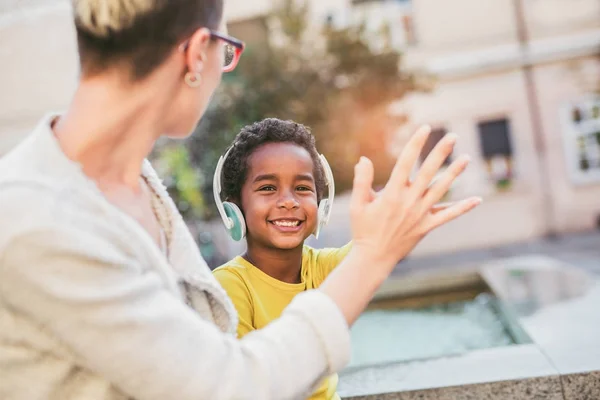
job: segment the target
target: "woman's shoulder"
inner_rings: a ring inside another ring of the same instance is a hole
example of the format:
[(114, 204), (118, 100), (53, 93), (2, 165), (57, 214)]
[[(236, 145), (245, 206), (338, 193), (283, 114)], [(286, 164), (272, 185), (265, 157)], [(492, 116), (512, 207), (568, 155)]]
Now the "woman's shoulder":
[(0, 219), (2, 223), (0, 227), (0, 252), (15, 239), (42, 233), (75, 239), (82, 233), (93, 234), (102, 242), (116, 242), (124, 238), (114, 226), (114, 220), (111, 221), (98, 205), (73, 191), (61, 190), (51, 185), (33, 181), (21, 180), (22, 181), (0, 182)]
[(15, 239), (42, 233), (76, 239), (79, 234), (93, 234), (101, 243), (123, 243), (116, 247), (123, 248), (124, 244), (136, 242), (131, 236), (126, 234), (119, 229), (121, 223), (109, 209), (102, 197), (89, 188), (69, 178), (62, 179), (51, 172), (37, 170), (30, 166), (19, 173), (12, 173), (0, 167), (0, 237), (0, 252)]
[(49, 122), (53, 116), (48, 116), (43, 119), (34, 130), (11, 151), (0, 159), (0, 239), (0, 245), (11, 237), (31, 231), (50, 230), (56, 229), (62, 231), (72, 229), (104, 233), (112, 231), (117, 232), (118, 222), (124, 218), (121, 214), (114, 212), (94, 182), (86, 177), (80, 165), (66, 157), (51, 130)]
[[(77, 192), (77, 188), (86, 185), (81, 168), (78, 164), (72, 161), (65, 156), (51, 130), (49, 123), (51, 116), (44, 118), (32, 132), (28, 135), (14, 148), (0, 159), (0, 193), (4, 195), (0, 200), (11, 203), (16, 202), (21, 207), (29, 207), (33, 205), (47, 205), (54, 202), (60, 198), (69, 198), (72, 193)], [(22, 203), (17, 196), (21, 196)]]

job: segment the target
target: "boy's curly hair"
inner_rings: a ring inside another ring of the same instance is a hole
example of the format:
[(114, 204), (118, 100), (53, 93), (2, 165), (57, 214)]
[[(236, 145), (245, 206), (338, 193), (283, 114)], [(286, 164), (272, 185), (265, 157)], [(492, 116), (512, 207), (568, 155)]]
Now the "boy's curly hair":
[(239, 201), (241, 197), (241, 190), (247, 178), (248, 164), (248, 159), (255, 150), (266, 143), (294, 143), (306, 149), (312, 158), (314, 169), (313, 168), (318, 202), (322, 198), (325, 187), (325, 174), (315, 144), (315, 140), (308, 127), (292, 121), (286, 121), (275, 118), (268, 118), (261, 121), (245, 126), (238, 134), (234, 140), (232, 147), (224, 163), (222, 173), (222, 196), (228, 201)]

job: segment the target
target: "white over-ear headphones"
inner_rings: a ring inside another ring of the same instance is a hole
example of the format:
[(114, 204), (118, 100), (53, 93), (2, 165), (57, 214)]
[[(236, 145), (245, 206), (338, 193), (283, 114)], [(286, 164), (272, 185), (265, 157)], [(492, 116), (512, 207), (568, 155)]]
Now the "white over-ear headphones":
[[(213, 179), (213, 192), (216, 206), (227, 230), (229, 234), (234, 240), (239, 241), (245, 237), (246, 233), (246, 226), (243, 214), (239, 207), (234, 203), (222, 200), (220, 196), (222, 186), (221, 185), (222, 169), (225, 161), (232, 148), (219, 158)], [(321, 230), (327, 223), (330, 217), (335, 193), (335, 185), (332, 171), (325, 157), (321, 154), (319, 158), (323, 168), (325, 176), (325, 182), (328, 188), (328, 198), (320, 200), (317, 219), (317, 225), (313, 234), (317, 239)]]

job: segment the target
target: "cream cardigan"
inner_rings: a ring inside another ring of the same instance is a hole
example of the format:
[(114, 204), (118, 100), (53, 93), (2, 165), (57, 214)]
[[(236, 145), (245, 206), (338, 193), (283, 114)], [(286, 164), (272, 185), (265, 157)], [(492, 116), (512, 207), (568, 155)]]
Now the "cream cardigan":
[(307, 395), (324, 376), (340, 369), (347, 362), (350, 351), (348, 326), (339, 310), (329, 297), (314, 289), (297, 297), (279, 319), (264, 329), (237, 340), (233, 335), (237, 322), (234, 307), (210, 272), (180, 215), (149, 163), (143, 165), (143, 174), (156, 195), (154, 200), (168, 240), (168, 260), (147, 232), (135, 221), (108, 202), (79, 166), (63, 154), (50, 128), (51, 116), (47, 116), (20, 146), (0, 160), (0, 400), (77, 399), (94, 400), (137, 399), (144, 400), (297, 399)]

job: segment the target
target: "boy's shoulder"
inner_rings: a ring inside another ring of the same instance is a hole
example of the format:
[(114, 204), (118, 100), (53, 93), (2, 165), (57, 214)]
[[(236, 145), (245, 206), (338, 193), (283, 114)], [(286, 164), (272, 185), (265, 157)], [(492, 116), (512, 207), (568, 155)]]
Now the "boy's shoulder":
[(233, 290), (237, 290), (234, 288), (242, 288), (246, 287), (250, 277), (249, 267), (242, 257), (238, 256), (213, 270), (213, 275), (215, 278), (224, 289), (230, 293)]
[(311, 260), (315, 260), (315, 261), (323, 258), (323, 256), (326, 256), (330, 249), (326, 248), (316, 248), (306, 244), (304, 244), (303, 247), (303, 252), (302, 259), (303, 257), (303, 262), (306, 262)]
[(247, 271), (249, 267), (248, 263), (240, 256), (236, 256), (236, 257), (229, 261), (221, 265), (213, 270), (213, 274), (220, 274), (227, 273), (236, 274), (243, 273)]
[(303, 250), (303, 258), (312, 258), (322, 260), (326, 260), (332, 257), (334, 258), (343, 257), (348, 253), (351, 248), (352, 243), (350, 242), (345, 245), (341, 247), (337, 247), (315, 248), (305, 244)]

